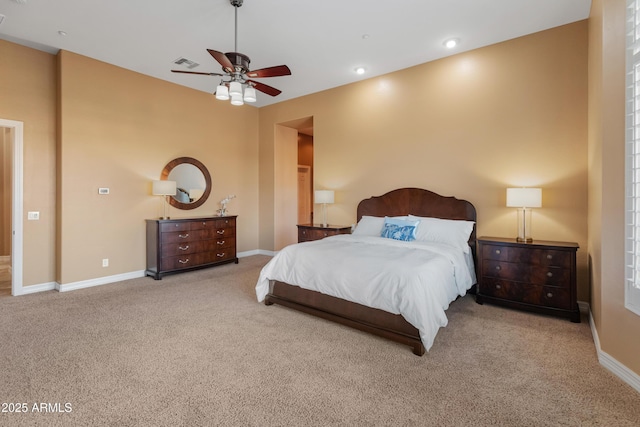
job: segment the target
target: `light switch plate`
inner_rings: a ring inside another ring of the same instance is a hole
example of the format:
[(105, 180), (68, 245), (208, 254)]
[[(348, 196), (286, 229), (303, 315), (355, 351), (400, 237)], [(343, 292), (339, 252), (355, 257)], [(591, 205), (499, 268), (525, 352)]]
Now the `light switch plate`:
[(99, 188), (99, 194), (104, 195), (108, 195), (109, 193), (109, 188)]

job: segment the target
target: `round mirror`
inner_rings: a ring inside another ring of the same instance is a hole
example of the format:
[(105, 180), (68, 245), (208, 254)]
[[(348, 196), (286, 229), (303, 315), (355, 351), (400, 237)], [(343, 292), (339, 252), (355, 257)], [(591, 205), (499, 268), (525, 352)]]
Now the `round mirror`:
[(208, 198), (211, 191), (211, 177), (206, 167), (199, 161), (193, 158), (187, 157), (182, 157), (173, 160), (166, 165), (163, 170), (161, 176), (161, 180), (176, 181), (176, 195), (169, 197), (169, 203), (176, 208), (185, 210), (194, 209), (202, 205)]

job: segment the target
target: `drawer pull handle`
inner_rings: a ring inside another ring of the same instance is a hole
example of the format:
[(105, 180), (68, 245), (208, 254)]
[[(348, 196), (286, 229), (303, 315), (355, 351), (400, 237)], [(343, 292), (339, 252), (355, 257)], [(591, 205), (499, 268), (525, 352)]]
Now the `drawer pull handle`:
[(546, 256), (548, 260), (549, 260), (553, 259), (553, 255), (549, 254), (546, 255), (548, 256)]
[(501, 285), (495, 285), (496, 290), (497, 289), (501, 289)]
[(183, 235), (183, 234), (178, 235), (179, 238), (183, 238), (183, 239), (188, 237), (189, 235), (189, 233), (187, 233)]
[(184, 260), (180, 259), (178, 261), (179, 263), (184, 264), (188, 263), (189, 261), (188, 257), (187, 259)]
[(188, 245), (184, 246), (183, 248), (183, 246), (179, 246), (178, 249), (183, 251), (188, 250), (190, 246)]
[(222, 230), (217, 230), (216, 233), (221, 235), (224, 234), (225, 230), (224, 229)]
[(223, 240), (219, 241), (217, 241), (217, 244), (220, 245), (224, 245), (225, 243), (225, 241)]
[(217, 253), (216, 256), (221, 258), (225, 256), (227, 254), (223, 253)]
[(501, 270), (501, 267), (500, 266), (496, 266), (495, 268), (497, 271)]
[(499, 255), (500, 253), (501, 255), (501, 250), (500, 249), (496, 249), (495, 252), (495, 253)]
[(550, 292), (549, 292), (545, 295), (549, 298), (552, 298), (553, 296), (554, 295)]
[(551, 272), (547, 272), (547, 277), (549, 277), (549, 278), (553, 276), (553, 273)]

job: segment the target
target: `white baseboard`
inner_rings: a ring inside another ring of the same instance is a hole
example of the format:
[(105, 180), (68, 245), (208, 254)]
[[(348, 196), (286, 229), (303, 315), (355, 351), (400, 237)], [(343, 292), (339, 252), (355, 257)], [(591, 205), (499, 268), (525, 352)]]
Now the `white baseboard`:
[(589, 317), (589, 323), (597, 353), (599, 363), (604, 367), (640, 393), (640, 376), (631, 370), (601, 349), (599, 338), (591, 310), (589, 304), (585, 302), (578, 302), (581, 312), (585, 307)]
[(57, 285), (57, 282), (50, 282), (46, 283), (28, 286), (23, 286), (21, 292), (17, 295), (23, 295), (41, 292), (55, 290)]
[(143, 270), (133, 272), (120, 274), (75, 282), (64, 284), (60, 284), (56, 283), (56, 288), (59, 292), (63, 292), (86, 288), (96, 286), (132, 279), (144, 277), (146, 272)]

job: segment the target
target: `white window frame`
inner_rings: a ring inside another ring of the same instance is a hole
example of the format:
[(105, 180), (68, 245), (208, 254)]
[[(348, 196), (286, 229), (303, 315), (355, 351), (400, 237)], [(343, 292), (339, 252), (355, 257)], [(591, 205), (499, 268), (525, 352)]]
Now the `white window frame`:
[(640, 316), (640, 0), (627, 0), (626, 65), (626, 97), (625, 168), (625, 307)]

